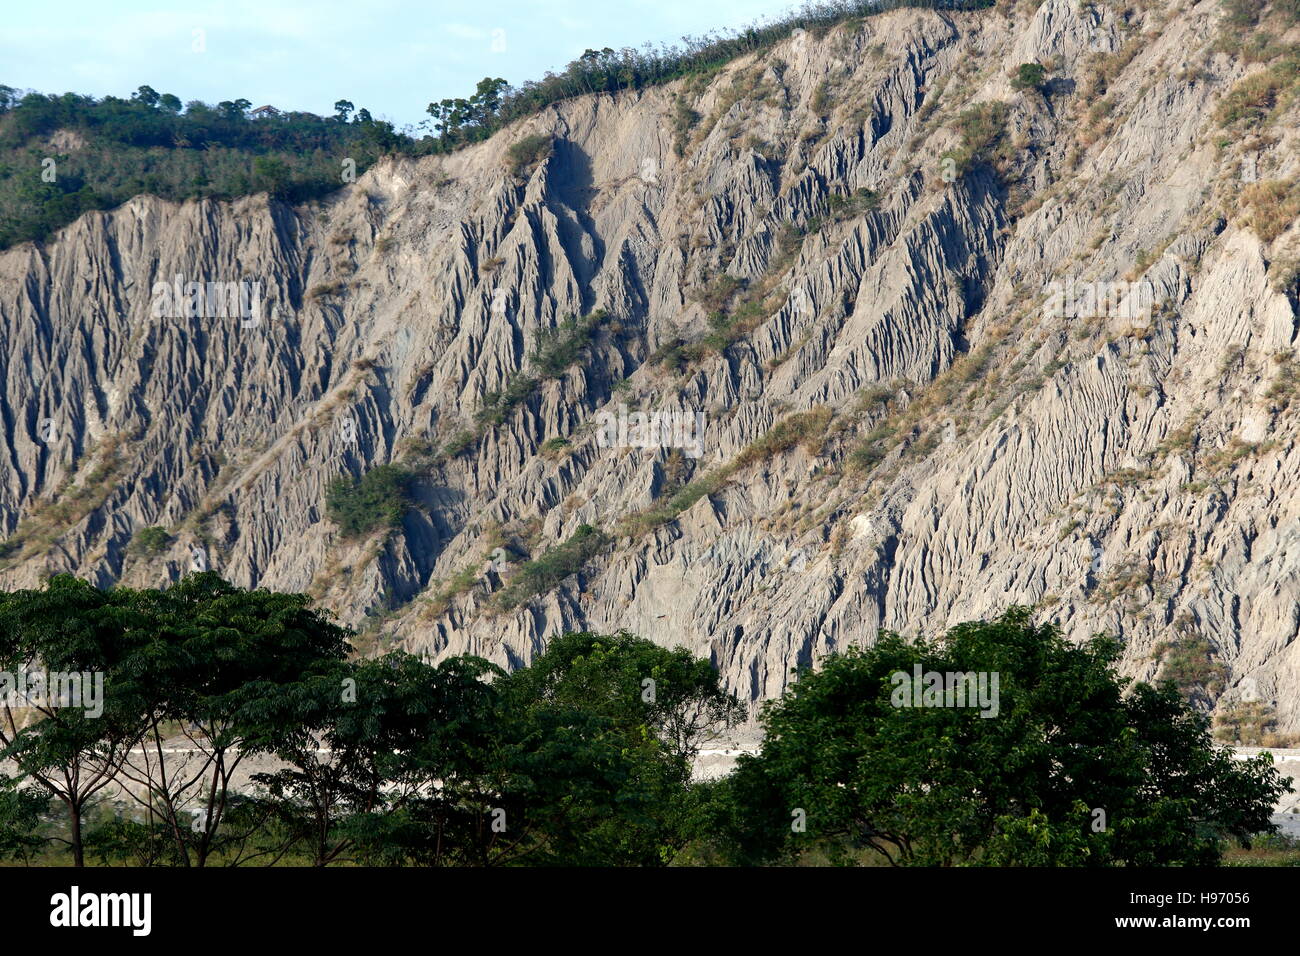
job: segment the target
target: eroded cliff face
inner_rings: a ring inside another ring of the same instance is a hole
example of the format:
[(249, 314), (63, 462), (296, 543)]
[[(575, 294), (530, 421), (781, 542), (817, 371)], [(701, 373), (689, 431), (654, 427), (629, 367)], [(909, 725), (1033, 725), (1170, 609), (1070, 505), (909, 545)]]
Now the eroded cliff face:
[[(1203, 698), (1222, 707), (1246, 697), (1274, 703), (1284, 729), (1300, 728), (1300, 451), (1296, 444), (1297, 228), (1289, 182), (1300, 173), (1296, 106), (1227, 132), (1220, 106), (1252, 67), (1213, 49), (1221, 12), (1214, 1), (1128, 11), (1052, 0), (1011, 13), (891, 12), (733, 62), (716, 74), (638, 93), (571, 100), (450, 157), (385, 162), (323, 204), (294, 208), (262, 198), (176, 205), (141, 196), (111, 213), (86, 215), (47, 245), (0, 253), (5, 470), (0, 475), (4, 587), (27, 586), (58, 570), (106, 584), (158, 585), (204, 563), (241, 585), (310, 591), (382, 646), (440, 655), (470, 651), (509, 666), (530, 660), (557, 632), (624, 629), (712, 658), (730, 688), (753, 701), (782, 692), (794, 667), (892, 628), (913, 635), (1028, 603), (1080, 640), (1103, 630), (1124, 638), (1126, 672), (1152, 678), (1168, 644), (1209, 649), (1226, 674)], [(413, 506), (397, 529), (346, 539), (325, 513), (329, 482), (395, 461), (417, 470)], [(246, 317), (159, 317), (157, 288), (174, 280), (260, 283), (261, 313)], [(700, 457), (669, 448), (610, 447), (603, 423), (635, 410), (705, 414)], [(1053, 283), (1109, 283), (1156, 300), (1150, 319), (1128, 307), (1053, 309)], [(585, 525), (610, 539), (559, 585), (524, 568)], [(530, 358), (539, 331), (594, 314), (575, 360), (541, 371)], [(550, 156), (515, 170), (510, 146), (539, 133), (554, 137)], [(1048, 66), (1046, 93), (1014, 89), (1008, 75), (1033, 60)], [(152, 525), (170, 533), (159, 555), (131, 542)], [(513, 385), (496, 425), (474, 414)]]

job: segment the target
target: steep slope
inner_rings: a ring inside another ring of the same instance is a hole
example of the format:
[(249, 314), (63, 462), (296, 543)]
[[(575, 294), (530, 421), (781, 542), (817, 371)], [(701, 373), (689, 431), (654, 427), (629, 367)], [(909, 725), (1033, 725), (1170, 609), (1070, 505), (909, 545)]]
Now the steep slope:
[[(1300, 197), (1294, 23), (1254, 10), (1275, 47), (1236, 45), (1217, 1), (1129, 7), (1050, 1), (973, 13), (900, 10), (786, 40), (773, 51), (664, 88), (568, 101), (453, 156), (383, 162), (328, 201), (295, 208), (266, 200), (172, 204), (147, 197), (81, 219), (49, 243), (0, 253), (6, 471), (0, 481), (6, 587), (66, 569), (103, 583), (154, 584), (207, 564), (240, 584), (309, 591), (381, 642), (435, 655), (470, 652), (515, 665), (566, 629), (624, 629), (713, 658), (731, 688), (754, 701), (781, 692), (795, 666), (889, 628), (918, 634), (1020, 603), (1037, 604), (1077, 639), (1105, 630), (1124, 638), (1126, 671), (1149, 679), (1167, 656), (1204, 706), (1274, 705), (1281, 729), (1300, 729), (1300, 538), (1295, 396)], [(348, 539), (325, 514), (329, 483), (395, 461), (412, 470), (414, 503), (397, 526)], [(182, 280), (261, 283), (258, 316), (159, 318), (157, 288)], [(700, 457), (672, 448), (607, 447), (605, 421), (640, 410), (705, 415)], [(1101, 308), (1061, 308), (1056, 284), (1104, 283)], [(1043, 64), (1043, 88), (1016, 89), (1018, 66)], [(168, 530), (149, 553), (138, 533), (156, 525)], [(530, 357), (542, 331), (559, 328), (540, 359)]]

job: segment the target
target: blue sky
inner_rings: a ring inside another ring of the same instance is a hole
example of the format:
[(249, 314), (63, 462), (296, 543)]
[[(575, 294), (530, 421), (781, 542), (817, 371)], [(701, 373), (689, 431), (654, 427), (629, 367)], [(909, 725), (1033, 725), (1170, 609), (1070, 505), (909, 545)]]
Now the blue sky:
[(65, 0), (9, 4), (0, 23), (0, 82), (20, 89), (125, 96), (144, 83), (188, 100), (217, 101), (242, 97), (259, 104), (331, 114), (334, 101), (344, 98), (400, 125), (419, 123), (430, 100), (469, 95), (483, 76), (502, 76), (514, 85), (558, 69), (590, 47), (621, 47), (666, 42), (783, 13), (792, 6), (791, 0), (437, 0), (421, 3), (402, 0), (288, 0), (238, 0), (161, 4), (139, 0)]

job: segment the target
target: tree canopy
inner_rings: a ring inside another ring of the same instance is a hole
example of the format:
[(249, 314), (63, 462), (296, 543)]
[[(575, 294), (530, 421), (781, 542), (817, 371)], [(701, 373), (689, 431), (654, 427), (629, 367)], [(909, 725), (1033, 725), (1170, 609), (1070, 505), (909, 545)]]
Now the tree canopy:
[(718, 783), (692, 778), (698, 752), (746, 716), (709, 661), (625, 633), (566, 633), (511, 673), (476, 656), (454, 656), (435, 663), (402, 652), (357, 659), (348, 632), (300, 595), (241, 589), (206, 571), (162, 589), (99, 588), (62, 574), (40, 588), (0, 594), (0, 673), (76, 674), (97, 688), (90, 700), (5, 695), (0, 719), (0, 755), (15, 771), (0, 780), (0, 857), (37, 861), (66, 846), (73, 861), (188, 866), (350, 862), (419, 866), (753, 864), (817, 860), (904, 865), (1213, 865), (1228, 844), (1272, 831), (1271, 808), (1288, 786), (1265, 756), (1241, 761), (1211, 742), (1206, 721), (1170, 683), (1131, 684), (1115, 672), (1118, 644), (1104, 636), (1077, 646), (1022, 608), (921, 641), (883, 632), (872, 646), (829, 655), (762, 711), (763, 746)]
[[(1115, 672), (1119, 643), (1102, 636), (1080, 646), (1065, 641), (1053, 625), (1033, 625), (1028, 608), (1015, 608), (993, 621), (959, 625), (937, 640), (911, 642), (885, 632), (874, 646), (831, 656), (763, 711), (764, 743), (760, 754), (745, 758), (717, 794), (722, 853), (737, 862), (788, 860), (814, 850), (835, 861), (927, 865), (982, 864), (1053, 865), (1199, 865), (1217, 862), (1226, 840), (1273, 830), (1269, 817), (1276, 799), (1289, 788), (1266, 756), (1240, 762), (1212, 743), (1206, 717), (1190, 708), (1172, 685), (1132, 684)], [(996, 708), (952, 706), (943, 695), (918, 707), (905, 691), (918, 672), (925, 675), (985, 675), (997, 692)]]

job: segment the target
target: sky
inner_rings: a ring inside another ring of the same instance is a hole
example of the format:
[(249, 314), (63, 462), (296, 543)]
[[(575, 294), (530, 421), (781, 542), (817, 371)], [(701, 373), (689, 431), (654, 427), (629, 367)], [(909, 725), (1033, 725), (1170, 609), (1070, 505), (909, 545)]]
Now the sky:
[(127, 96), (144, 83), (187, 102), (247, 99), (253, 104), (331, 114), (335, 100), (344, 99), (400, 126), (422, 122), (428, 102), (471, 94), (483, 76), (503, 77), (513, 85), (559, 70), (586, 49), (668, 43), (717, 28), (736, 27), (788, 11), (793, 0), (404, 0), (240, 0), (158, 3), (141, 0), (61, 0), (57, 3), (10, 3), (0, 19), (0, 82), (22, 90)]

